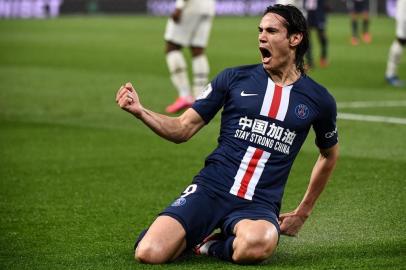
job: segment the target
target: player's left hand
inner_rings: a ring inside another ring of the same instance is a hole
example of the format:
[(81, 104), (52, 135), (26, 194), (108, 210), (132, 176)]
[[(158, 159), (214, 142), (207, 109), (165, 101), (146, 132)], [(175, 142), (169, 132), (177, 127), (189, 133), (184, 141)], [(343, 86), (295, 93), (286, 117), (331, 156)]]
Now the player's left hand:
[(293, 212), (285, 213), (286, 214), (281, 214), (278, 221), (280, 226), (281, 234), (289, 236), (296, 236), (302, 227), (306, 219), (305, 217), (298, 215), (294, 210)]

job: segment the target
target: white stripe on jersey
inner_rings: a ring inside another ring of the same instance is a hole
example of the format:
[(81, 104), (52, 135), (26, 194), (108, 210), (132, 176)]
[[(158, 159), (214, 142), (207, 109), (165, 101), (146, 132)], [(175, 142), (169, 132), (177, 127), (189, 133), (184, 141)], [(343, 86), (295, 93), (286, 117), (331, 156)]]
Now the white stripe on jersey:
[[(270, 156), (270, 153), (254, 147), (249, 146), (240, 164), (239, 168), (235, 177), (234, 178), (235, 180), (233, 185), (229, 192), (234, 195), (241, 197), (250, 201), (254, 195), (256, 186), (261, 176), (267, 162)], [(257, 160), (253, 160), (254, 155), (256, 152), (260, 155)]]
[[(280, 101), (278, 100), (273, 101), (277, 103), (278, 107), (278, 111), (276, 115), (275, 119), (282, 121), (285, 119), (289, 104), (291, 90), (293, 86), (294, 85), (290, 85), (282, 88), (282, 93)], [(269, 77), (266, 91), (261, 109), (260, 114), (261, 115), (269, 117), (269, 114), (274, 97), (274, 95), (277, 86), (275, 84)]]
[(273, 98), (274, 91), (275, 85), (273, 81), (269, 78), (268, 79), (267, 87), (266, 91), (261, 109), (260, 114), (260, 115), (267, 116), (269, 112)]
[(265, 167), (265, 165), (268, 160), (270, 156), (270, 153), (265, 151), (264, 151), (259, 161), (252, 177), (248, 185), (248, 188), (246, 193), (244, 197), (245, 199), (252, 200), (253, 195), (254, 196), (256, 185), (257, 185), (260, 178)]
[(284, 120), (286, 116), (289, 104), (290, 97), (290, 93), (293, 86), (294, 85), (289, 85), (291, 86), (286, 86), (282, 88), (282, 96), (281, 101), (276, 119), (281, 120), (279, 121), (284, 121)]

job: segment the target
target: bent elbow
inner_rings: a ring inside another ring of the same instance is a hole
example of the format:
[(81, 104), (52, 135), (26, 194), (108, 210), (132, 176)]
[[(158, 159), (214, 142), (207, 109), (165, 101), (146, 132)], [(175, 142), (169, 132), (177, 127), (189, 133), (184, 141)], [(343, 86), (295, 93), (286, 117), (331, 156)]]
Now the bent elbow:
[(187, 142), (190, 138), (190, 136), (178, 136), (180, 137), (173, 138), (171, 141), (176, 144), (179, 144)]
[(181, 144), (186, 142), (188, 140), (172, 140), (173, 143), (177, 144)]

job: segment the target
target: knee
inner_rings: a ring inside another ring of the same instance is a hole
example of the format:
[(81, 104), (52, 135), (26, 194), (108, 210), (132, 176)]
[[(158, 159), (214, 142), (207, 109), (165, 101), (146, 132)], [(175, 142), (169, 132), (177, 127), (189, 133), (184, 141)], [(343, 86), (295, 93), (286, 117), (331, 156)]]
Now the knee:
[(169, 52), (177, 50), (181, 50), (182, 48), (182, 46), (178, 44), (168, 41), (166, 43), (165, 49), (165, 53), (169, 53)]
[(202, 47), (192, 47), (190, 48), (192, 56), (193, 57), (197, 57), (204, 54), (205, 53), (205, 49)]
[(257, 263), (261, 262), (265, 260), (271, 256), (276, 246), (272, 245), (272, 239), (263, 238), (257, 237), (249, 237), (241, 239), (241, 243), (236, 245), (233, 255), (233, 261), (237, 263)]
[(151, 264), (159, 264), (166, 263), (169, 259), (164, 256), (165, 252), (165, 248), (159, 245), (153, 245), (150, 243), (145, 243), (141, 242), (138, 246), (135, 251), (134, 256), (136, 260), (142, 263)]
[(272, 254), (276, 248), (278, 240), (278, 234), (275, 227), (274, 231), (272, 228), (267, 228), (263, 230), (257, 230), (247, 231), (237, 236), (235, 241), (233, 257), (233, 261), (237, 263), (258, 263), (263, 261), (269, 258)]
[(398, 37), (397, 39), (399, 43), (402, 47), (405, 47), (406, 43), (406, 39), (400, 38)]

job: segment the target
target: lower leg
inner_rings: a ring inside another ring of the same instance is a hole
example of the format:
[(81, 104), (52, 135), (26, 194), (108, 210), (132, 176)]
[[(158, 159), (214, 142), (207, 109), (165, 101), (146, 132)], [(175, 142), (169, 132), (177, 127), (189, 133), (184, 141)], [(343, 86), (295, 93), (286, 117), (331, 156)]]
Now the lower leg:
[(327, 61), (328, 45), (328, 40), (325, 32), (324, 29), (319, 29), (318, 32), (318, 37), (321, 47), (321, 59)]
[(357, 38), (358, 38), (358, 25), (357, 16), (354, 14), (352, 14), (351, 17), (351, 23), (352, 37)]
[(363, 33), (369, 33), (369, 17), (368, 12), (364, 12), (363, 15), (363, 20), (362, 29)]
[(183, 109), (187, 108), (191, 106), (194, 100), (191, 92), (189, 80), (187, 70), (187, 66), (186, 61), (183, 54), (180, 49), (180, 46), (177, 46), (172, 43), (168, 42), (167, 45), (167, 50), (166, 58), (171, 80), (178, 92), (178, 97), (175, 102), (166, 107), (166, 112), (171, 113), (175, 113)]
[(352, 33), (351, 40), (351, 44), (355, 46), (359, 44), (358, 33), (358, 23), (354, 18), (351, 22)]
[(228, 238), (219, 240), (216, 240), (211, 243), (207, 250), (207, 255), (213, 256), (226, 261), (232, 261), (233, 249), (233, 245), (235, 238), (235, 236), (229, 236)]
[(207, 57), (204, 52), (204, 48), (191, 47), (192, 55), (192, 60), (193, 82), (193, 94), (195, 98), (199, 96), (206, 85), (208, 81), (209, 71), (209, 63)]
[(372, 40), (371, 33), (370, 35), (369, 28), (369, 18), (368, 13), (365, 13), (363, 19), (363, 30), (362, 28), (363, 33), (362, 38), (365, 43), (370, 43)]
[(187, 64), (182, 52), (179, 50), (172, 50), (166, 53), (166, 59), (171, 79), (173, 84), (177, 90), (180, 97), (186, 97), (191, 95), (190, 90), (190, 86), (187, 71)]
[(312, 52), (312, 48), (311, 35), (309, 30), (309, 45), (306, 55), (306, 61), (309, 67), (313, 67), (314, 65)]
[(395, 77), (397, 74), (397, 69), (401, 59), (403, 52), (403, 47), (401, 43), (397, 38), (392, 44), (390, 48), (388, 58), (386, 72), (385, 74), (387, 78)]
[(241, 220), (235, 225), (234, 230), (235, 235), (225, 236), (212, 236), (202, 245), (198, 247), (198, 253), (213, 256), (223, 260), (231, 261), (237, 263), (245, 264), (250, 263), (258, 263), (270, 257), (277, 245), (279, 236), (276, 227), (268, 221), (262, 220)]

